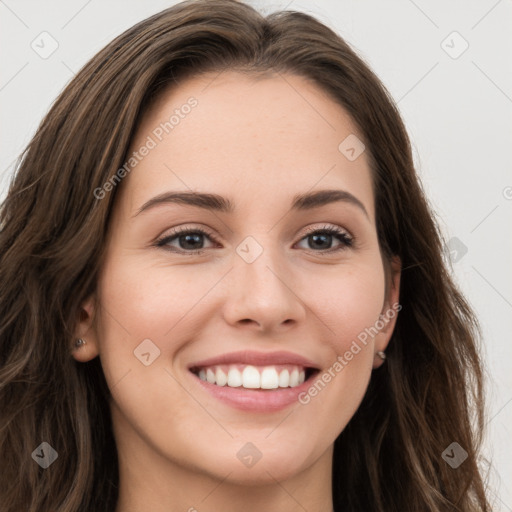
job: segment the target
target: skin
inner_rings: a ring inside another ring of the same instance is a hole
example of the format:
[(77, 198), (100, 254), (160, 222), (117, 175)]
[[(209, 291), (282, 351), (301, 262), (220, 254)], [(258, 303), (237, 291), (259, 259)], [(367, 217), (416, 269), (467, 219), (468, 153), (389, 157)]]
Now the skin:
[[(333, 442), (359, 407), (373, 370), (384, 363), (375, 353), (386, 348), (395, 325), (396, 314), (307, 406), (296, 403), (281, 411), (269, 413), (243, 412), (219, 401), (201, 389), (186, 368), (192, 362), (245, 348), (266, 352), (286, 350), (308, 357), (325, 372), (364, 330), (375, 323), (399, 299), (400, 261), (393, 259), (386, 294), (384, 266), (377, 238), (371, 176), (366, 153), (350, 162), (337, 147), (350, 134), (361, 135), (346, 111), (307, 79), (289, 74), (256, 79), (231, 71), (192, 78), (162, 95), (142, 119), (131, 150), (141, 147), (155, 128), (193, 95), (199, 103), (123, 180), (116, 200), (106, 254), (96, 293), (83, 303), (83, 315), (76, 334), (88, 342), (72, 355), (83, 363), (99, 355), (112, 396), (111, 409), (120, 466), (120, 495), (116, 512), (159, 511), (246, 512), (266, 510), (324, 512), (332, 509), (331, 482)], [(182, 204), (159, 205), (135, 216), (139, 208), (152, 197), (170, 190), (210, 192), (231, 198), (235, 205), (235, 213), (214, 212)], [(353, 204), (338, 202), (303, 212), (289, 210), (293, 195), (324, 189), (343, 189), (361, 200), (369, 216)], [(201, 237), (194, 247), (203, 246), (204, 254), (178, 254), (192, 250), (176, 238), (165, 247), (154, 247), (155, 240), (177, 227), (206, 228), (217, 240)], [(336, 226), (357, 239), (353, 247), (346, 247), (334, 237), (319, 248), (305, 230), (310, 226), (319, 229)], [(248, 263), (237, 254), (236, 247), (250, 235), (264, 250), (254, 262)], [(143, 339), (151, 339), (161, 354), (147, 367), (133, 355)], [(236, 453), (249, 441), (262, 453), (262, 458), (250, 468), (241, 463)], [(342, 250), (325, 254), (329, 247)]]

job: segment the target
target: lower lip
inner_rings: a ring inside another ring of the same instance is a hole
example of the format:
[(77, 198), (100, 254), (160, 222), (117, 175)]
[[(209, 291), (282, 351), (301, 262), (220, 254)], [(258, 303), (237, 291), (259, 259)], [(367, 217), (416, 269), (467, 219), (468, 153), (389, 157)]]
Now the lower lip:
[(298, 386), (291, 388), (279, 388), (270, 390), (252, 389), (248, 389), (241, 387), (217, 386), (201, 379), (191, 372), (189, 372), (196, 381), (208, 392), (220, 401), (240, 410), (247, 411), (264, 413), (265, 412), (274, 412), (284, 409), (294, 403), (298, 403), (298, 395), (308, 389), (311, 385), (311, 380), (315, 377), (316, 373), (311, 375), (306, 381)]

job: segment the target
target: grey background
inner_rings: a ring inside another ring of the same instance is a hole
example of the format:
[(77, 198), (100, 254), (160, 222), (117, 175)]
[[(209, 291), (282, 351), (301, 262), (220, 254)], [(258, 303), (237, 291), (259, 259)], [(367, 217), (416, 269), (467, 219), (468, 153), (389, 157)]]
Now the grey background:
[[(488, 424), (484, 455), (491, 461), (491, 496), (496, 511), (512, 511), (512, 449), (512, 339), (512, 287), (510, 222), (512, 205), (511, 145), (512, 119), (512, 0), (453, 1), (399, 0), (385, 2), (347, 0), (293, 1), (252, 1), (248, 2), (264, 13), (286, 8), (307, 12), (315, 16), (342, 35), (377, 73), (397, 101), (413, 143), (416, 164), (425, 188), (453, 254), (453, 271), (457, 281), (479, 316), (483, 327), (488, 378)], [(2, 116), (0, 128), (0, 198), (4, 197), (16, 158), (31, 138), (41, 119), (64, 86), (81, 66), (115, 36), (144, 18), (177, 2), (168, 0), (124, 1), (75, 0), (71, 1), (0, 0), (0, 101)], [(47, 51), (56, 43), (59, 47), (47, 58), (42, 58), (31, 45)], [(459, 57), (465, 40), (469, 46)], [(45, 30), (51, 36), (39, 36)]]

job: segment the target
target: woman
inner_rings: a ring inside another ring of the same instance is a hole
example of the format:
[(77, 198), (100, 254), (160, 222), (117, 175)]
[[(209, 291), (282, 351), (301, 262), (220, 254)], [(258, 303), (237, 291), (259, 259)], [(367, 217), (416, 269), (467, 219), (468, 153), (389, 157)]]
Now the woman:
[(256, 511), (489, 511), (477, 458), (483, 423), (482, 370), (477, 347), (479, 331), (475, 316), (451, 279), (442, 256), (442, 240), (414, 169), (409, 141), (396, 107), (377, 77), (338, 35), (308, 15), (288, 11), (263, 17), (250, 6), (231, 0), (197, 1), (180, 3), (132, 27), (95, 56), (77, 75), (55, 102), (24, 154), (1, 211), (0, 448), (4, 458), (0, 496), (5, 511), (58, 511)]

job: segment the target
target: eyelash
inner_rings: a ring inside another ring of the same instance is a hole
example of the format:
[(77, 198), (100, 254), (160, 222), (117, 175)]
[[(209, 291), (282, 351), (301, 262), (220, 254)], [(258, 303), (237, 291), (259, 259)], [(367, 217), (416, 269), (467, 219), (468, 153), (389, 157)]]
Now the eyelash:
[[(317, 254), (329, 254), (349, 249), (354, 247), (355, 237), (351, 236), (345, 231), (337, 227), (331, 227), (327, 225), (322, 228), (310, 228), (304, 236), (298, 241), (301, 241), (311, 236), (320, 234), (323, 235), (331, 235), (340, 241), (342, 245), (337, 248), (333, 248), (325, 250), (314, 250), (310, 249), (308, 251)], [(214, 243), (219, 243), (213, 234), (201, 228), (176, 228), (172, 232), (157, 240), (154, 245), (174, 253), (194, 255), (201, 255), (208, 249), (201, 249), (185, 251), (166, 248), (165, 246), (172, 241), (180, 236), (191, 234), (200, 234), (210, 238)]]

